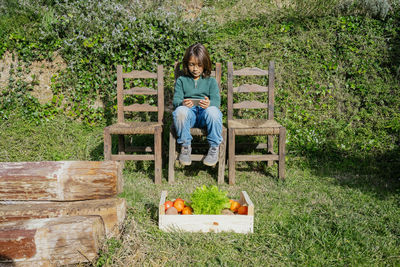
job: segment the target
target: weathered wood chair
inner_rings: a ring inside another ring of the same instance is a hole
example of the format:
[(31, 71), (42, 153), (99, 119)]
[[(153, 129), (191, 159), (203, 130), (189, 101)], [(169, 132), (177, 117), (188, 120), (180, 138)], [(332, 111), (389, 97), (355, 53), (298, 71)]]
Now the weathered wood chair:
[[(177, 150), (176, 139), (176, 134), (174, 125), (172, 124), (170, 129), (169, 148), (169, 154), (168, 177), (168, 181), (170, 184), (174, 183), (175, 175), (175, 163), (180, 161), (178, 159), (179, 154)], [(226, 151), (227, 129), (223, 125), (223, 133), (222, 131), (223, 140), (220, 145), (218, 163), (218, 183), (224, 183), (224, 176), (226, 156)], [(219, 87), (220, 88), (222, 70), (221, 63), (216, 63), (216, 70), (211, 72), (211, 76), (215, 77)], [(203, 128), (191, 128), (191, 136), (207, 136), (207, 129)], [(207, 152), (204, 154), (196, 154), (192, 153), (191, 156), (192, 161), (201, 161), (207, 156)], [(176, 81), (183, 73), (178, 62), (177, 64), (176, 62), (174, 71), (175, 77)], [(192, 144), (193, 150), (198, 149), (197, 144)], [(203, 146), (204, 148), (208, 148), (208, 144), (207, 147)]]
[[(286, 129), (274, 120), (274, 82), (275, 78), (274, 71), (274, 62), (270, 61), (268, 72), (257, 68), (246, 68), (239, 70), (234, 70), (232, 62), (228, 62), (228, 143), (228, 157), (229, 179), (229, 184), (235, 184), (235, 169), (237, 161), (268, 161), (268, 165), (271, 166), (273, 162), (278, 161), (278, 176), (283, 180), (285, 176), (285, 151)], [(236, 155), (235, 146), (235, 136), (267, 136), (268, 143), (266, 147), (268, 154), (256, 155)], [(264, 109), (267, 114), (267, 119), (234, 119), (234, 109)], [(268, 76), (268, 87), (255, 84), (244, 84), (233, 88), (234, 76)], [(262, 92), (268, 92), (268, 103), (264, 103), (259, 101), (245, 101), (234, 104), (234, 93), (260, 93)], [(279, 147), (277, 155), (273, 150), (273, 139), (275, 134), (279, 137)]]
[[(157, 73), (153, 73), (146, 71), (139, 71), (135, 70), (130, 72), (124, 73), (121, 65), (117, 65), (117, 96), (118, 122), (104, 129), (104, 154), (105, 160), (118, 160), (122, 161), (129, 160), (141, 161), (146, 160), (155, 160), (155, 183), (160, 185), (162, 177), (162, 134), (164, 107), (164, 83), (163, 66), (159, 65), (157, 69)], [(142, 135), (145, 134), (150, 134), (154, 135), (154, 147), (135, 146), (125, 149), (125, 139), (124, 135)], [(126, 106), (124, 104), (124, 95), (157, 95), (157, 106), (151, 105), (147, 103), (141, 104), (133, 104)], [(134, 87), (130, 89), (124, 90), (124, 79), (157, 79), (157, 90), (145, 87)], [(139, 121), (129, 122), (125, 121), (125, 112), (158, 112), (157, 121)], [(119, 154), (112, 154), (112, 141), (111, 137), (112, 133), (119, 136), (118, 148)], [(125, 152), (151, 152), (154, 154), (125, 154)]]

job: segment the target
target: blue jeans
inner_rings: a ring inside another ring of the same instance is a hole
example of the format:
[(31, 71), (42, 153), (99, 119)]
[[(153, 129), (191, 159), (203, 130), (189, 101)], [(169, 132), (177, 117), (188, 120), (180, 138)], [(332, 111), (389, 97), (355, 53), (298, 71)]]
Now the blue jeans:
[(177, 142), (182, 145), (185, 146), (191, 145), (191, 140), (193, 139), (190, 133), (190, 129), (194, 127), (199, 128), (206, 128), (208, 133), (207, 140), (210, 146), (213, 147), (219, 146), (223, 139), (222, 136), (222, 113), (218, 108), (214, 106), (209, 106), (206, 110), (198, 106), (194, 106), (191, 108), (184, 106), (178, 106), (173, 113), (173, 118), (177, 136)]

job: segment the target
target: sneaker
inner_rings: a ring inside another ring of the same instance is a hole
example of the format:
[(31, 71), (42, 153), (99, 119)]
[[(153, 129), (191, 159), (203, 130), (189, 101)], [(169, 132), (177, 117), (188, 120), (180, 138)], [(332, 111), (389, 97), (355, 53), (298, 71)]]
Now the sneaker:
[(219, 151), (219, 147), (210, 147), (208, 151), (208, 153), (206, 157), (204, 158), (203, 163), (204, 165), (211, 166), (215, 166), (218, 161)]
[(181, 152), (179, 156), (179, 160), (181, 164), (186, 166), (191, 165), (192, 162), (191, 157), (191, 146), (182, 146), (181, 148)]

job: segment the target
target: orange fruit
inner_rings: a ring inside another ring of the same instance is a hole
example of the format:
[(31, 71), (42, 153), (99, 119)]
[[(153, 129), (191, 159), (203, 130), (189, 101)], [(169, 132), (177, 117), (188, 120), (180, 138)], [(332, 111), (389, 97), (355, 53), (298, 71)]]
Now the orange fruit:
[(169, 208), (173, 206), (173, 202), (171, 201), (167, 201), (164, 203), (165, 209), (165, 211)]
[(188, 215), (192, 214), (192, 208), (187, 206), (185, 207), (184, 207), (182, 211), (182, 215)]
[(240, 207), (240, 206), (239, 202), (235, 201), (232, 201), (231, 203), (230, 210), (234, 212), (237, 212)]
[(238, 214), (245, 215), (249, 214), (248, 213), (248, 207), (246, 206), (241, 206), (238, 210)]
[(181, 198), (180, 200), (175, 200), (174, 204), (172, 205), (179, 211), (177, 212), (181, 212), (184, 208), (185, 207), (184, 202)]

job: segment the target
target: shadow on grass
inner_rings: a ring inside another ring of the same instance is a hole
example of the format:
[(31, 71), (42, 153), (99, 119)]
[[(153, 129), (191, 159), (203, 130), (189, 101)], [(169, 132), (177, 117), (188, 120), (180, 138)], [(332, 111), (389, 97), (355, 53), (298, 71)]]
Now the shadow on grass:
[(237, 161), (235, 170), (237, 171), (252, 172), (257, 172), (263, 175), (272, 179), (279, 180), (277, 168), (278, 168), (277, 162), (273, 162), (275, 163), (270, 167), (267, 166), (267, 162), (262, 161), (260, 162), (238, 162)]
[(180, 163), (175, 164), (175, 172), (181, 172), (186, 176), (190, 177), (194, 177), (199, 176), (200, 172), (206, 172), (211, 176), (212, 176), (215, 181), (217, 181), (218, 177), (218, 164), (212, 167), (204, 165), (201, 161), (198, 161), (194, 162), (194, 160), (190, 166), (185, 166), (178, 164)]
[(311, 169), (315, 175), (322, 177), (328, 176), (333, 177), (338, 185), (360, 189), (364, 192), (374, 193), (379, 198), (384, 198), (390, 195), (398, 194), (400, 190), (400, 148), (378, 155), (360, 156), (350, 155), (342, 151), (325, 150), (310, 152), (305, 152), (304, 157), (297, 158), (291, 163)]
[[(309, 169), (316, 175), (322, 178), (327, 176), (334, 177), (337, 184), (343, 186), (358, 188), (365, 192), (373, 192), (377, 197), (384, 198), (389, 195), (398, 194), (400, 190), (400, 147), (382, 154), (363, 156), (348, 153), (340, 150), (324, 149), (313, 151), (301, 150), (304, 155), (290, 157), (286, 168), (290, 168), (291, 165)], [(236, 165), (236, 171), (254, 172), (255, 171), (273, 179), (277, 179), (277, 165), (275, 164), (271, 167), (267, 167), (265, 162), (241, 162)], [(209, 167), (202, 164), (202, 162), (193, 162), (190, 167), (186, 167), (178, 165), (175, 166), (175, 172), (182, 172), (184, 176), (191, 177), (199, 176), (201, 172), (207, 172), (216, 182), (218, 175), (218, 164), (214, 167)], [(140, 171), (147, 173), (145, 177), (154, 181), (154, 161), (138, 161), (132, 162), (126, 161), (125, 171), (133, 172)], [(168, 143), (164, 141), (163, 152), (163, 180), (168, 180)], [(92, 160), (103, 160), (103, 141), (90, 152)], [(133, 137), (132, 141), (141, 144), (145, 143), (151, 144), (154, 139), (150, 136), (143, 137)], [(113, 136), (113, 153), (117, 153), (118, 140), (117, 136)], [(289, 146), (286, 151), (292, 150)]]
[(91, 160), (96, 161), (100, 161), (104, 160), (104, 142), (100, 142), (95, 148), (90, 151), (90, 156)]
[[(390, 59), (388, 63), (388, 67), (392, 70), (393, 75), (395, 76), (398, 81), (400, 81), (400, 35), (398, 34), (394, 34), (394, 35), (387, 39), (388, 40), (387, 44), (390, 49), (389, 48), (390, 54)], [(397, 27), (399, 27), (400, 25), (400, 15), (396, 13), (395, 18), (395, 19)], [(399, 30), (396, 31), (399, 32)]]
[(158, 225), (158, 205), (157, 207), (154, 203), (146, 202), (144, 206), (147, 212), (150, 216), (151, 221), (155, 224)]

